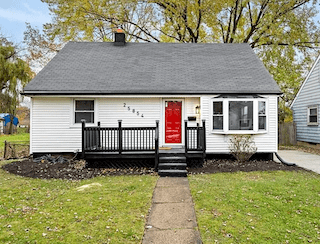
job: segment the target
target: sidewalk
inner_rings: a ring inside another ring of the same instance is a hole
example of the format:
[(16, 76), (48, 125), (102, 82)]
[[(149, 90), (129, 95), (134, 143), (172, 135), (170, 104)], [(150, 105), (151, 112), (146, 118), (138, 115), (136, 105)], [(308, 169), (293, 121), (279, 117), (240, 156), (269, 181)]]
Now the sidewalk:
[(189, 187), (188, 179), (183, 177), (162, 177), (159, 178), (154, 191), (151, 209), (147, 222), (145, 233), (142, 243), (145, 244), (156, 243), (167, 244), (186, 244), (191, 243), (193, 244), (202, 243), (201, 240), (197, 225), (194, 207)]
[[(315, 172), (320, 174), (320, 156), (318, 155), (308, 153), (295, 150), (279, 150), (278, 153), (281, 158), (290, 163), (294, 163), (303, 168), (314, 171)], [(275, 155), (274, 159), (276, 162), (280, 162)]]

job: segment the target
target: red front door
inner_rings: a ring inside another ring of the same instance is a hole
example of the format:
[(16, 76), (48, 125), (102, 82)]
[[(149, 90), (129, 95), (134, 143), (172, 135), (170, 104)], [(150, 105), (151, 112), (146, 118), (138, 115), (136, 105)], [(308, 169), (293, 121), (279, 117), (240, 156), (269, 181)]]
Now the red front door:
[(168, 101), (166, 102), (165, 115), (165, 143), (181, 143), (181, 116), (182, 102), (178, 102)]

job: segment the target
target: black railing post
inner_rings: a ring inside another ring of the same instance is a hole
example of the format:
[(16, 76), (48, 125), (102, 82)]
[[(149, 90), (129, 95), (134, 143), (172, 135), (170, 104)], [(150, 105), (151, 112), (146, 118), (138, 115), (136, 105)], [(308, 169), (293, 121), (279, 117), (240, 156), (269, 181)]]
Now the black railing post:
[(187, 157), (188, 145), (188, 139), (187, 124), (187, 120), (184, 120), (185, 124), (184, 128), (185, 134), (185, 154)]
[(99, 131), (101, 131), (100, 127), (101, 125), (100, 120), (97, 124), (98, 127), (97, 131), (98, 129), (97, 134), (97, 138), (98, 136), (97, 141), (98, 147), (100, 150), (101, 146), (101, 135), (100, 137), (101, 132)]
[(205, 120), (202, 120), (203, 132), (203, 153), (205, 159), (206, 156), (206, 133)]
[(123, 153), (122, 152), (122, 120), (118, 120), (118, 128), (119, 126), (118, 131), (118, 146), (119, 154)]
[(85, 124), (86, 120), (81, 120), (82, 126), (82, 152), (81, 156), (83, 160), (85, 157)]
[(197, 123), (197, 134), (196, 132), (197, 136), (197, 142), (196, 146), (197, 148), (195, 149), (199, 150), (202, 149), (201, 144), (200, 137), (201, 139), (200, 132), (201, 128), (199, 128), (199, 123)]
[(155, 168), (156, 172), (158, 170), (159, 156), (159, 120), (156, 120), (155, 138)]

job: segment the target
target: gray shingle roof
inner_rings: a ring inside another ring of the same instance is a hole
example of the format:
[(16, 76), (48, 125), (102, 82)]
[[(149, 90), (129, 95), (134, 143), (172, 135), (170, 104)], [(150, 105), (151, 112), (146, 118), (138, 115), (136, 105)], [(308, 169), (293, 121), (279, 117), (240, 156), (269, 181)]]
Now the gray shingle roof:
[(190, 44), (168, 43), (128, 43), (124, 46), (116, 46), (112, 43), (76, 42), (69, 42), (24, 89), (24, 94), (138, 94), (202, 94), (235, 93), (279, 94), (281, 91), (264, 66), (248, 44)]

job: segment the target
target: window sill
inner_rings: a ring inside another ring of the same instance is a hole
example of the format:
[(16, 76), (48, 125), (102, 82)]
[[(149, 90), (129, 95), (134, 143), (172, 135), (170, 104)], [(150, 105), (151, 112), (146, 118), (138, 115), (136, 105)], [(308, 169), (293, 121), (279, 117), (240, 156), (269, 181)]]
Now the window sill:
[(224, 135), (241, 134), (248, 134), (252, 135), (259, 134), (265, 134), (269, 133), (265, 130), (257, 131), (241, 130), (236, 130), (232, 131), (211, 131), (211, 134), (220, 134)]
[(306, 124), (309, 126), (318, 126), (319, 123), (317, 122), (310, 122)]
[[(82, 128), (82, 124), (81, 123), (77, 124), (79, 123), (75, 124), (71, 124), (70, 127), (71, 128)], [(86, 123), (85, 126), (87, 127), (91, 127), (98, 126), (96, 124), (92, 123)]]

